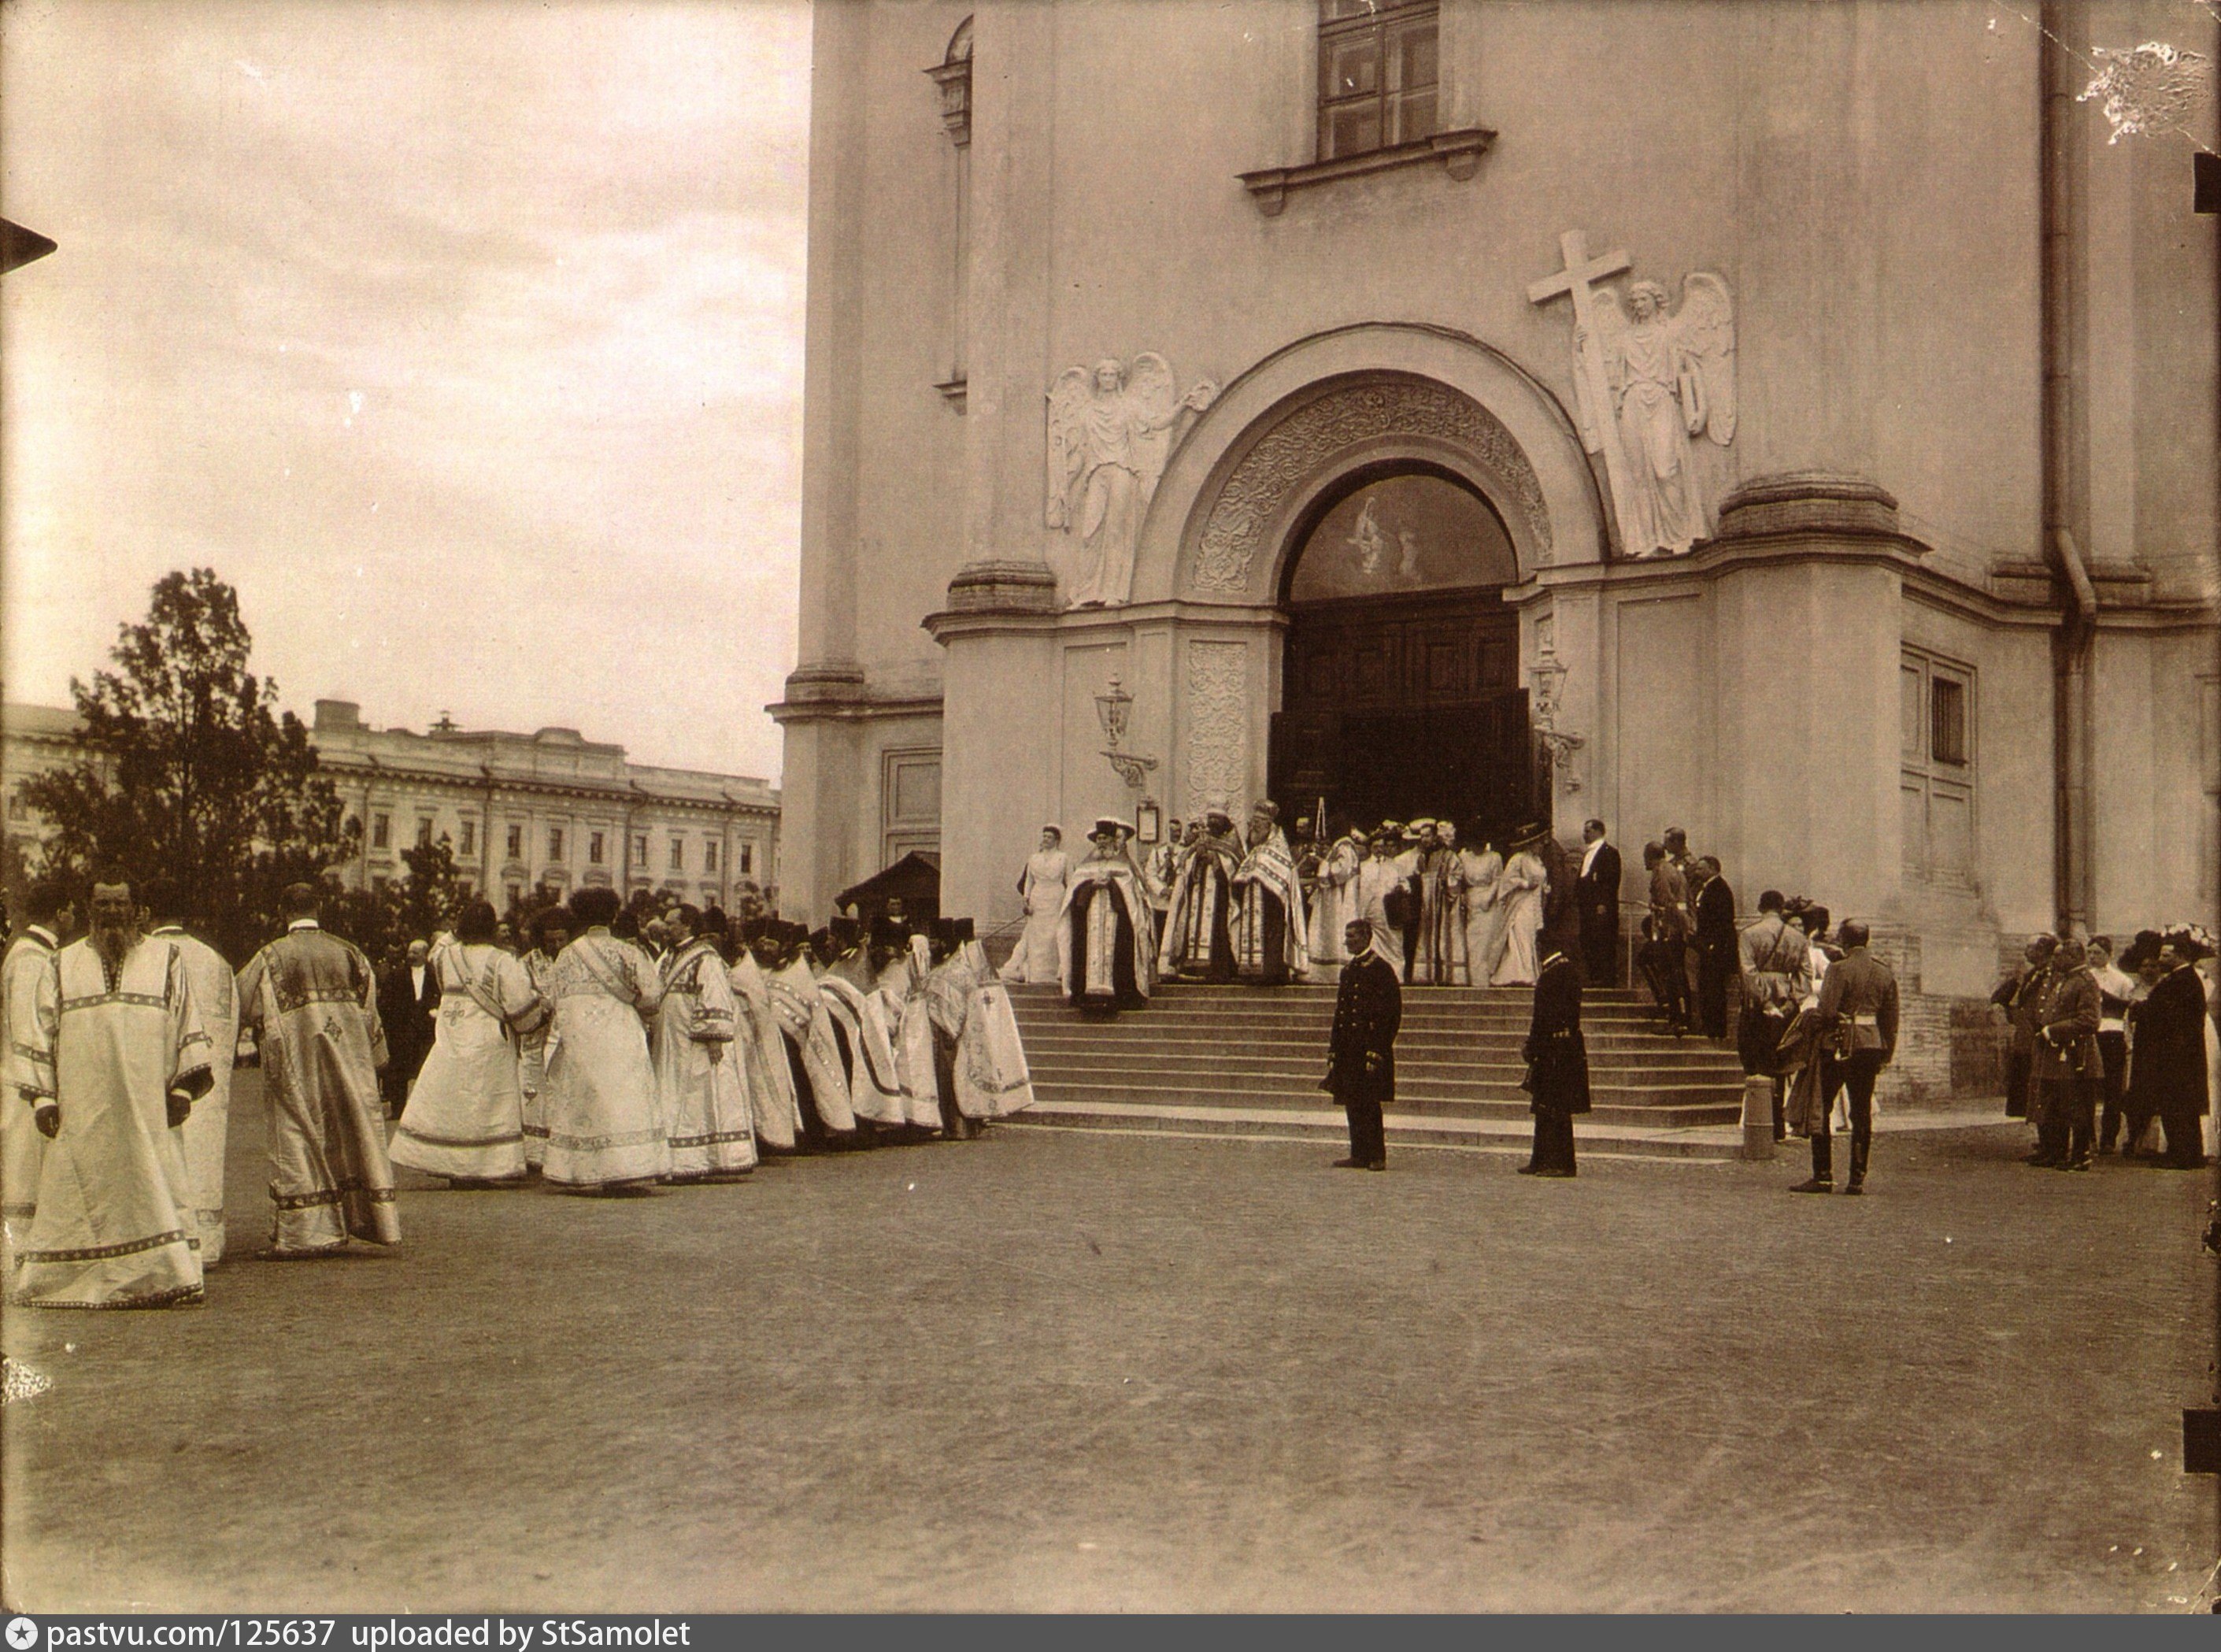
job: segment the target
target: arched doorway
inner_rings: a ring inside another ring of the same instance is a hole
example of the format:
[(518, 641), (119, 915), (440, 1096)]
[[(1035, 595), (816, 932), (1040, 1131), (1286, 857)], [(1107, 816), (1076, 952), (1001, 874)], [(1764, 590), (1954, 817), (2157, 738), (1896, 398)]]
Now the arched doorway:
[(1517, 617), (1501, 594), (1518, 577), (1512, 542), (1492, 504), (1448, 468), (1402, 459), (1354, 470), (1320, 495), (1295, 526), (1280, 599), (1288, 616), (1280, 710), (1273, 716), (1268, 791), (1290, 821), (1323, 810), (1333, 827), (1431, 816), (1498, 840), (1535, 817), (1538, 791), (1524, 689), (1519, 686)]

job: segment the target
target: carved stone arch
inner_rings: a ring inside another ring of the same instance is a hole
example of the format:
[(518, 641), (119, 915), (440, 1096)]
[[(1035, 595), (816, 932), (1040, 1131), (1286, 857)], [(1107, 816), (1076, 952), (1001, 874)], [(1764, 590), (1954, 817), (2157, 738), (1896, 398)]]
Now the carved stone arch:
[(1425, 460), (1459, 473), (1490, 500), (1511, 535), (1523, 579), (1542, 566), (1601, 560), (1606, 539), (1599, 494), (1570, 418), (1546, 388), (1496, 350), (1448, 329), (1369, 323), (1309, 338), (1277, 353), (1236, 379), (1182, 440), (1154, 497), (1137, 554), (1133, 598), (1266, 606), (1275, 603), (1293, 522), (1337, 477), (1388, 459)]

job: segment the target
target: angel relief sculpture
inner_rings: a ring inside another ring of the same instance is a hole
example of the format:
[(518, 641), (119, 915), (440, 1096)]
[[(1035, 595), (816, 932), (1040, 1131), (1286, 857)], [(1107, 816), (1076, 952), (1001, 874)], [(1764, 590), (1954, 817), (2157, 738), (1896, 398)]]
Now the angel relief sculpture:
[(1624, 313), (1611, 288), (1597, 288), (1591, 305), (1594, 330), (1576, 327), (1576, 376), (1580, 378), (1592, 341), (1600, 360), (1610, 408), (1610, 427), (1598, 434), (1618, 443), (1622, 462), (1613, 478), (1623, 548), (1632, 557), (1686, 554), (1696, 541), (1714, 537), (1727, 466), (1698, 444), (1699, 438), (1723, 450), (1733, 441), (1736, 418), (1734, 321), (1730, 297), (1721, 277), (1700, 271), (1686, 276), (1680, 311), (1669, 312), (1667, 288), (1649, 279), (1630, 283)]
[(1123, 604), (1131, 587), (1136, 539), (1184, 414), (1204, 410), (1217, 397), (1217, 386), (1205, 379), (1181, 395), (1169, 364), (1160, 355), (1147, 352), (1136, 355), (1129, 369), (1115, 360), (1100, 360), (1092, 370), (1074, 366), (1060, 374), (1048, 393), (1045, 523), (1078, 542), (1065, 561), (1067, 605), (1073, 608)]

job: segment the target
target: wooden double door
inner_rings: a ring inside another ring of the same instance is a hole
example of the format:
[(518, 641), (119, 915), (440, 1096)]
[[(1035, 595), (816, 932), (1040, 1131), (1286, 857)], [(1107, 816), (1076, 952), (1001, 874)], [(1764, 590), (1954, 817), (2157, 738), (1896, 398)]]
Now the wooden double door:
[(1330, 821), (1370, 826), (1385, 818), (1442, 817), (1500, 840), (1547, 807), (1548, 788), (1540, 785), (1525, 691), (1518, 686), (1517, 617), (1492, 587), (1292, 605), (1283, 680), (1283, 710), (1273, 717), (1268, 790), (1288, 820), (1313, 813), (1323, 800)]

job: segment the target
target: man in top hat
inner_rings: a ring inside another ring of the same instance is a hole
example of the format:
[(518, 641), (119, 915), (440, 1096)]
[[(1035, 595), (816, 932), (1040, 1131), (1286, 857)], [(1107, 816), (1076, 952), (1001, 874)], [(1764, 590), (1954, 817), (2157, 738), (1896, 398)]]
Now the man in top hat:
[(1118, 847), (1118, 821), (1106, 817), (1097, 820), (1090, 834), (1092, 854), (1073, 869), (1060, 918), (1059, 938), (1060, 982), (1072, 1006), (1107, 1013), (1145, 1007), (1152, 987), (1154, 962), (1148, 900), (1141, 883)]
[(1042, 828), (1038, 848), (1028, 860), (1017, 883), (1026, 921), (1009, 970), (1009, 979), (1021, 982), (1046, 983), (1055, 979), (1057, 920), (1062, 907), (1070, 861), (1062, 846), (1061, 829), (1052, 823)]
[(1224, 804), (1214, 804), (1205, 810), (1204, 832), (1189, 854), (1174, 887), (1167, 917), (1163, 947), (1163, 972), (1226, 982), (1234, 975), (1234, 953), (1231, 937), (1233, 907), (1232, 879), (1242, 863), (1243, 854)]
[(1231, 881), (1236, 903), (1231, 936), (1237, 973), (1245, 982), (1267, 986), (1285, 984), (1290, 978), (1308, 979), (1310, 971), (1305, 910), (1297, 867), (1286, 840), (1277, 823), (1278, 805), (1262, 799), (1253, 807), (1248, 828), (1248, 850)]

